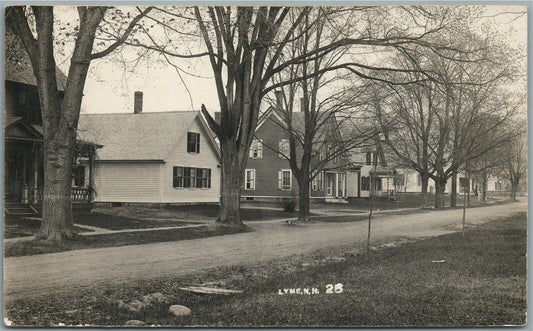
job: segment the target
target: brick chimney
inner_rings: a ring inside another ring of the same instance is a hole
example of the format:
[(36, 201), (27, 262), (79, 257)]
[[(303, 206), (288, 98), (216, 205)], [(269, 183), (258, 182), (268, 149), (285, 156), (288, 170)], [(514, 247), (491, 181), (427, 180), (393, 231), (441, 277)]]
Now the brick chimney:
[(134, 114), (138, 114), (142, 113), (143, 101), (143, 92), (137, 91), (135, 92), (134, 93)]

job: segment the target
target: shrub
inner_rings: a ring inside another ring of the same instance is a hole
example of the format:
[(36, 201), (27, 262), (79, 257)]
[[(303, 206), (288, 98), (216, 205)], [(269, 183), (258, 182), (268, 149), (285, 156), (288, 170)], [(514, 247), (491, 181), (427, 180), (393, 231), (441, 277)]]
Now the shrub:
[(294, 212), (296, 208), (297, 203), (297, 199), (293, 198), (283, 198), (282, 201), (282, 207), (284, 211), (289, 212)]

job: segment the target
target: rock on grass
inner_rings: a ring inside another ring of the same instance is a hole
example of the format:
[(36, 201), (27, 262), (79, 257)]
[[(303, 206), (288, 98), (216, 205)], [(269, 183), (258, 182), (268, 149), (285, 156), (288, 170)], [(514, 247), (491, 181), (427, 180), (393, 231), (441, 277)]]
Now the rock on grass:
[(180, 305), (173, 305), (169, 307), (169, 312), (175, 315), (176, 316), (183, 316), (188, 315), (191, 313), (191, 309), (188, 308), (188, 307)]

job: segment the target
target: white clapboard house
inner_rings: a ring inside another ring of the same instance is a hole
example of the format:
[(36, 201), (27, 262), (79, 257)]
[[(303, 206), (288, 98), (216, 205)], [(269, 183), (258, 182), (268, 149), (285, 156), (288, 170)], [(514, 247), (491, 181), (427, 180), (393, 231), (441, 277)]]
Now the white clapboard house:
[(97, 152), (95, 163), (95, 202), (127, 203), (219, 203), (220, 191), (220, 151), (212, 133), (200, 112), (194, 111), (150, 112), (142, 113), (142, 94), (136, 92), (135, 113), (93, 114), (81, 114), (79, 123), (78, 136), (102, 146)]

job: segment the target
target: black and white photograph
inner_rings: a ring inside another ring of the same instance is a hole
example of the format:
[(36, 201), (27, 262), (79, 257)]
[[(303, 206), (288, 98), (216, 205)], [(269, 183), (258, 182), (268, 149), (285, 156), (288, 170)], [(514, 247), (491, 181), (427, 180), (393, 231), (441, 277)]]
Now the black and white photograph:
[(355, 328), (378, 327), (503, 327), (528, 325), (528, 34), (529, 2), (463, 3), (342, 2), (335, 5), (312, 2), (238, 2), (105, 4), (88, 1), (70, 4), (36, 1), (32, 3), (3, 3), (4, 70), (3, 117), (3, 327), (115, 327), (124, 328), (173, 327), (346, 327)]

